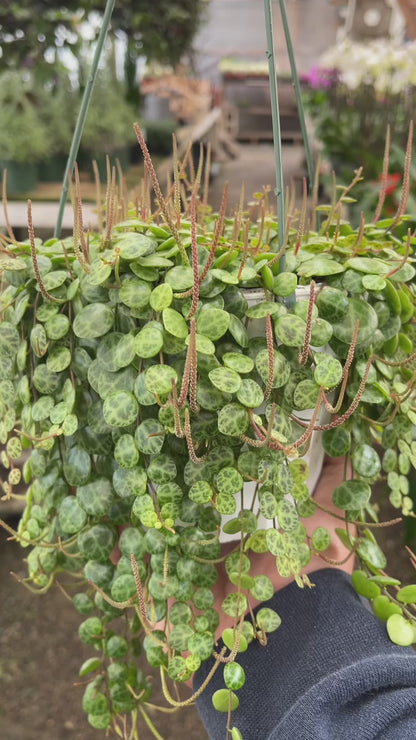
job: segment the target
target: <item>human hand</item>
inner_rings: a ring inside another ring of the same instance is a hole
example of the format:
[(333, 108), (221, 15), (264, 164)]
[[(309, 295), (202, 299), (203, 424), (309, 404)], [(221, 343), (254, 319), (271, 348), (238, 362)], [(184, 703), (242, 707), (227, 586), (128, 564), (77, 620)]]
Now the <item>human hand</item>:
[[(342, 543), (335, 531), (336, 528), (342, 526), (343, 512), (332, 503), (332, 494), (334, 490), (344, 479), (344, 458), (329, 458), (325, 460), (320, 478), (315, 488), (313, 498), (317, 505), (317, 509), (313, 516), (303, 520), (308, 537), (312, 537), (314, 530), (318, 527), (324, 527), (329, 533), (331, 537), (331, 545), (321, 554), (313, 552), (309, 562), (300, 572), (307, 575), (324, 568), (335, 567), (351, 573), (354, 566), (354, 558), (351, 553)], [(245, 553), (251, 560), (250, 576), (265, 575), (271, 580), (275, 592), (286, 586), (294, 580), (294, 576), (282, 577), (276, 567), (276, 557), (268, 553), (257, 553), (249, 551)], [(218, 574), (217, 582), (212, 588), (214, 595), (214, 605), (220, 616), (220, 623), (216, 632), (217, 640), (225, 628), (234, 626), (235, 619), (228, 616), (221, 610), (221, 604), (226, 597), (235, 591), (235, 587), (229, 580), (223, 559), (217, 566)], [(238, 547), (235, 542), (224, 544), (222, 548), (222, 555), (226, 556)], [(250, 608), (256, 607), (260, 602), (250, 596)]]

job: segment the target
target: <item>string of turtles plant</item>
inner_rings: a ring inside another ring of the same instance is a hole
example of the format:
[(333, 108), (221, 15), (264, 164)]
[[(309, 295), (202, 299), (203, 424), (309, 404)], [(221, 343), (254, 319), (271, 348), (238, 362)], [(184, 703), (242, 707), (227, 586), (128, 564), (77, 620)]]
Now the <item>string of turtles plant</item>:
[[(78, 637), (94, 651), (79, 672), (87, 684), (81, 701), (92, 726), (128, 739), (139, 737), (139, 717), (160, 737), (152, 721), (151, 682), (136, 665), (141, 650), (151, 666), (158, 667), (166, 701), (175, 708), (192, 703), (216, 670), (224, 672), (224, 687), (213, 695), (214, 706), (227, 714), (226, 734), (236, 740), (242, 736), (230, 718), (245, 678), (237, 656), (254, 639), (263, 644), (280, 623), (279, 615), (266, 605), (252, 615), (251, 599), (266, 602), (274, 592), (269, 578), (250, 575), (250, 552), (270, 552), (282, 577), (294, 577), (300, 588), (311, 585), (302, 570), (314, 553), (325, 559), (331, 535), (321, 527), (308, 537), (302, 520), (313, 515), (316, 505), (305, 482), (309, 473), (304, 459), (313, 431), (320, 430), (326, 454), (347, 459), (345, 479), (333, 492), (333, 500), (342, 512), (337, 533), (360, 564), (352, 579), (358, 592), (370, 598), (375, 614), (386, 622), (390, 637), (401, 646), (415, 641), (416, 587), (389, 576), (385, 556), (377, 541), (378, 503), (374, 484), (383, 480), (399, 516), (413, 516), (407, 473), (416, 462), (414, 233), (399, 238), (396, 228), (406, 223), (405, 206), (409, 183), (411, 132), (405, 166), (402, 201), (396, 217), (352, 227), (340, 216), (354, 186), (335, 188), (330, 206), (304, 205), (296, 211), (287, 197), (285, 271), (279, 272), (278, 227), (266, 190), (257, 196), (258, 217), (252, 220), (241, 207), (233, 217), (226, 217), (226, 191), (218, 214), (209, 208), (202, 156), (196, 173), (188, 152), (182, 164), (175, 157), (174, 180), (163, 196), (139, 126), (135, 127), (148, 171), (136, 201), (130, 204), (113, 176), (107, 190), (103, 228), (85, 234), (78, 180), (74, 182), (74, 232), (70, 238), (41, 241), (35, 236), (29, 202), (29, 239), (18, 243), (9, 225), (8, 236), (1, 236), (0, 421), (1, 460), (8, 473), (2, 485), (4, 499), (17, 498), (16, 485), (27, 483), (26, 504), (17, 532), (1, 523), (24, 548), (28, 574), (23, 583), (38, 594), (57, 584), (70, 597), (82, 617)], [(214, 666), (204, 685), (189, 699), (181, 701), (173, 690), (214, 656)], [(213, 588), (221, 559), (235, 589), (220, 606), (214, 604)], [(214, 640), (221, 610), (234, 619), (234, 628), (224, 631), (221, 650)], [(288, 306), (284, 300), (300, 285), (310, 285), (310, 298)], [(241, 534), (230, 554), (221, 555), (220, 533)], [(250, 502), (243, 496), (246, 481), (256, 484)], [(263, 297), (253, 306), (247, 300), (254, 287)], [(157, 204), (152, 207), (148, 183), (152, 180)], [(269, 521), (270, 529), (258, 526), (259, 513)], [(303, 421), (305, 409), (313, 409), (310, 421)]]

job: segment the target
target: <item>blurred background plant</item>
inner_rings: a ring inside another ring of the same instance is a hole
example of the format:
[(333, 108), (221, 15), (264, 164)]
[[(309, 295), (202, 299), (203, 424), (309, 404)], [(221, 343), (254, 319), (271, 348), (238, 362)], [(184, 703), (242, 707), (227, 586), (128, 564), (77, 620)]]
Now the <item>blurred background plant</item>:
[[(366, 184), (357, 189), (361, 209), (367, 217), (373, 214), (381, 185), (380, 176), (388, 124), (391, 130), (392, 144), (390, 152), (389, 175), (385, 205), (385, 214), (390, 215), (397, 207), (401, 193), (401, 179), (398, 173), (403, 170), (404, 156), (410, 120), (416, 118), (416, 42), (398, 43), (384, 39), (360, 43), (345, 39), (326, 52), (303, 79), (303, 95), (314, 136), (324, 155), (341, 181), (350, 182), (357, 167), (362, 166)], [(416, 207), (414, 187), (408, 202), (409, 210), (414, 212)]]

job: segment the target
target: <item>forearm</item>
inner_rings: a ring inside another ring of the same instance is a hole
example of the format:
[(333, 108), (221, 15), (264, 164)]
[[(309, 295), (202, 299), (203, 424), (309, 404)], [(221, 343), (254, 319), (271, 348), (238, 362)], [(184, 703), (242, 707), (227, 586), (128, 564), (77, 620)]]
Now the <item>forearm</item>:
[[(266, 647), (253, 641), (246, 653), (239, 653), (237, 659), (246, 672), (246, 685), (238, 692), (240, 707), (233, 713), (232, 724), (239, 728), (245, 740), (292, 740), (346, 738), (396, 738), (412, 740), (416, 737), (416, 656), (412, 651), (393, 645), (387, 636), (384, 623), (377, 619), (356, 595), (346, 574), (338, 570), (325, 569), (311, 575), (311, 581), (317, 585), (311, 589), (300, 589), (293, 583), (276, 593), (268, 604), (278, 612), (282, 619), (281, 628), (269, 635)], [(224, 686), (221, 667), (196, 705), (212, 739), (225, 740), (227, 716), (216, 713), (211, 704), (212, 692)], [(205, 664), (195, 677), (194, 688), (198, 687), (209, 669)]]

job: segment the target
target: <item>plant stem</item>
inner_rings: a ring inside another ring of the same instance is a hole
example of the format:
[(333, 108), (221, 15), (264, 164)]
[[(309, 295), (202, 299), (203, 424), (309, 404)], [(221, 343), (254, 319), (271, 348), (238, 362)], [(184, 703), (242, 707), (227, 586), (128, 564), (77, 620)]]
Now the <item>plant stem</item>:
[(101, 27), (96, 46), (90, 73), (87, 79), (73, 136), (64, 175), (56, 225), (54, 234), (55, 238), (59, 238), (61, 233), (63, 214), (67, 198), (69, 186), (69, 179), (73, 169), (78, 152), (85, 122), (97, 74), (98, 66), (104, 44), (110, 24), (112, 14), (115, 4), (115, 0), (107, 0)]

